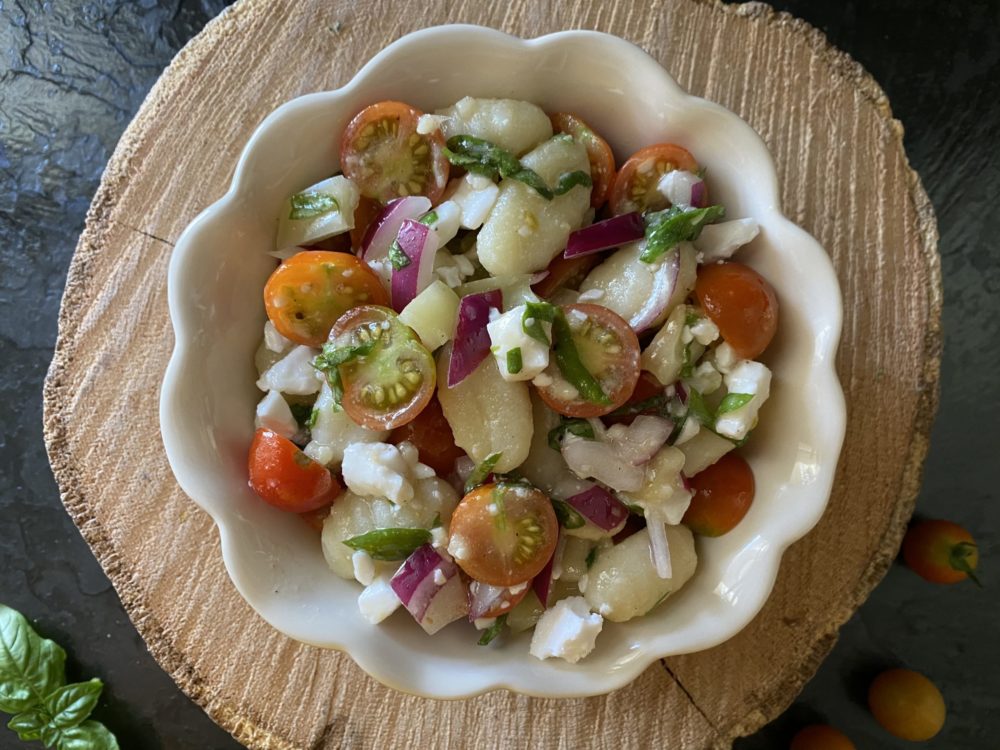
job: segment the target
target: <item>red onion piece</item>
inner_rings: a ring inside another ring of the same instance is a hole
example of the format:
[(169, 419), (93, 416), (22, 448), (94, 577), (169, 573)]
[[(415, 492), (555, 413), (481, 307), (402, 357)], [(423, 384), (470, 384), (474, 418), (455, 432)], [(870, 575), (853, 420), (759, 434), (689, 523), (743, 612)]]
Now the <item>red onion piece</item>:
[(422, 620), (427, 609), (433, 599), (444, 584), (438, 584), (435, 580), (435, 571), (440, 569), (446, 580), (456, 575), (458, 570), (454, 562), (444, 559), (429, 543), (414, 551), (404, 562), (390, 580), (390, 585), (406, 608), (418, 622)]
[(629, 515), (628, 508), (617, 498), (603, 488), (596, 485), (588, 490), (568, 498), (566, 502), (589, 521), (605, 531), (610, 531), (623, 525)]
[(703, 180), (699, 180), (691, 186), (690, 206), (697, 208), (704, 208), (707, 204), (707, 191)]
[(473, 580), (470, 584), (468, 589), (469, 605), (468, 619), (474, 622), (496, 607), (507, 592), (507, 588), (494, 586)]
[(640, 333), (650, 327), (662, 314), (671, 298), (676, 287), (680, 270), (680, 252), (676, 251), (669, 253), (660, 263), (654, 274), (653, 288), (648, 299), (638, 313), (629, 321), (630, 325), (636, 333)]
[(490, 353), (490, 338), (486, 327), (489, 322), (489, 315), (491, 307), (501, 311), (503, 302), (501, 290), (491, 290), (484, 292), (467, 295), (460, 300), (455, 337), (450, 357), (447, 378), (447, 387), (452, 388), (470, 375)]
[(640, 515), (630, 513), (625, 525), (619, 532), (612, 537), (613, 544), (618, 544), (647, 526), (644, 517)]
[(639, 240), (644, 236), (644, 225), (641, 215), (636, 211), (606, 219), (570, 233), (563, 257), (570, 258), (599, 252)]
[(403, 222), (408, 219), (416, 219), (431, 209), (431, 201), (424, 196), (410, 196), (390, 201), (369, 225), (361, 244), (361, 254), (366, 262), (386, 260), (392, 242), (396, 239)]
[(407, 219), (402, 222), (396, 240), (403, 253), (410, 259), (410, 263), (401, 269), (393, 268), (391, 278), (391, 296), (393, 309), (400, 313), (407, 304), (432, 282), (434, 259), (438, 243), (437, 235), (426, 225), (411, 219)]

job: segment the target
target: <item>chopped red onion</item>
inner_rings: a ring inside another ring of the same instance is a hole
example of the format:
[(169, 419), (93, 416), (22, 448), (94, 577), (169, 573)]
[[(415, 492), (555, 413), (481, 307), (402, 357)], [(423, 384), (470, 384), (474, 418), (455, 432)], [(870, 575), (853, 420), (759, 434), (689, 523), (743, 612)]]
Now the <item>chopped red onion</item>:
[(589, 521), (605, 531), (610, 531), (623, 525), (629, 514), (628, 508), (617, 498), (602, 487), (596, 485), (591, 488), (567, 499), (566, 502)]
[(648, 328), (661, 317), (675, 290), (680, 270), (680, 252), (671, 252), (660, 262), (654, 273), (653, 288), (649, 298), (640, 310), (628, 322), (636, 333), (640, 333)]
[(708, 205), (707, 198), (707, 192), (705, 184), (703, 180), (699, 180), (691, 186), (691, 190), (690, 205), (695, 208), (702, 208)]
[(499, 587), (472, 580), (468, 588), (469, 606), (468, 619), (474, 621), (483, 617), (498, 605), (509, 590), (505, 587)]
[(575, 231), (570, 234), (563, 256), (569, 258), (595, 253), (623, 245), (641, 239), (644, 235), (644, 225), (641, 215), (637, 212), (631, 212), (626, 214), (618, 215)]
[(405, 266), (398, 269), (393, 267), (391, 278), (391, 296), (393, 309), (400, 312), (422, 291), (432, 282), (435, 254), (438, 248), (437, 234), (426, 225), (411, 219), (406, 219), (402, 223), (396, 238), (399, 248), (411, 261)]
[(435, 582), (435, 571), (440, 570), (447, 581), (458, 574), (458, 569), (454, 562), (444, 559), (429, 543), (414, 551), (404, 562), (390, 580), (390, 585), (403, 604), (418, 622), (421, 621), (430, 603), (444, 584)]
[(406, 196), (389, 202), (369, 225), (361, 244), (362, 258), (368, 262), (385, 260), (388, 256), (390, 246), (397, 236), (404, 221), (408, 219), (414, 220), (431, 209), (431, 201), (424, 196)]
[(490, 353), (490, 339), (487, 329), (491, 309), (502, 310), (503, 298), (500, 290), (491, 290), (484, 292), (467, 295), (460, 300), (455, 336), (450, 357), (447, 378), (447, 387), (452, 388), (470, 375)]

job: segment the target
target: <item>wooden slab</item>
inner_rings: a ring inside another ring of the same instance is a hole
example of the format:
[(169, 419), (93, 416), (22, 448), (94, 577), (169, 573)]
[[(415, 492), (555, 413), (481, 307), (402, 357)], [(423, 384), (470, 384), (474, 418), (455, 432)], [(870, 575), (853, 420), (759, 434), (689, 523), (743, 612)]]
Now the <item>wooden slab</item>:
[[(151, 93), (111, 159), (69, 272), (56, 353), (45, 388), (45, 436), (65, 504), (104, 567), (154, 656), (184, 690), (242, 742), (253, 748), (415, 747), (690, 748), (728, 747), (733, 737), (753, 731), (785, 709), (831, 648), (840, 627), (882, 577), (894, 556), (913, 505), (937, 396), (941, 286), (934, 214), (903, 150), (901, 130), (875, 81), (808, 26), (759, 4), (728, 6), (694, 0), (601, 3), (584, 0), (514, 0), (508, 3), (432, 0), (404, 6), (382, 0), (242, 0), (212, 23), (180, 53)], [(178, 490), (162, 452), (157, 421), (157, 391), (173, 343), (166, 302), (165, 275), (172, 244), (189, 221), (225, 191), (239, 152), (256, 124), (276, 106), (298, 94), (340, 86), (381, 47), (409, 30), (445, 22), (481, 23), (526, 37), (567, 28), (598, 28), (634, 41), (652, 53), (688, 90), (734, 109), (761, 133), (776, 158), (786, 214), (816, 236), (833, 257), (845, 296), (845, 325), (838, 366), (850, 405), (847, 438), (832, 502), (818, 528), (786, 554), (774, 593), (759, 617), (739, 637), (708, 652), (665, 660), (624, 690), (602, 698), (563, 701), (530, 699), (502, 693), (447, 704), (398, 694), (369, 679), (346, 656), (296, 644), (272, 630), (247, 607), (226, 578), (212, 522)]]

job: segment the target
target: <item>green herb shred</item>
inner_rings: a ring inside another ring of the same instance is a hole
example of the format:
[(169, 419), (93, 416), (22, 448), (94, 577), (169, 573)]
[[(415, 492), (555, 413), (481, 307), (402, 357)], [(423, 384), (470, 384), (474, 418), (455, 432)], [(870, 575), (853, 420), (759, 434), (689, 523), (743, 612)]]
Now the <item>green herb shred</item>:
[(502, 614), (496, 618), (493, 624), (485, 630), (477, 642), (481, 646), (485, 646), (489, 644), (497, 638), (506, 623), (507, 618), (507, 614)]
[(562, 375), (579, 393), (583, 399), (592, 403), (607, 405), (611, 403), (600, 384), (586, 368), (581, 359), (572, 337), (572, 332), (563, 310), (557, 308), (553, 323), (554, 350), (556, 363)]
[(568, 433), (587, 439), (591, 440), (595, 439), (595, 434), (592, 426), (586, 419), (576, 418), (566, 418), (564, 417), (559, 425), (550, 430), (547, 437), (548, 445), (554, 450), (560, 450), (562, 438)]
[(652, 263), (658, 260), (669, 251), (674, 249), (680, 242), (695, 240), (699, 236), (704, 225), (717, 221), (725, 216), (724, 208), (719, 204), (703, 208), (684, 208), (677, 206), (646, 215), (645, 246), (640, 256), (640, 260), (647, 263)]
[(388, 258), (394, 270), (400, 270), (410, 265), (412, 260), (401, 247), (396, 239), (389, 246)]
[(583, 527), (586, 522), (583, 516), (571, 506), (567, 503), (563, 501), (552, 499), (553, 508), (561, 526), (567, 529), (574, 529)]
[(522, 331), (536, 340), (548, 346), (551, 342), (542, 324), (544, 322), (552, 323), (560, 309), (550, 303), (542, 301), (534, 302), (529, 300), (525, 305), (525, 311), (522, 318)]
[(364, 551), (375, 560), (384, 561), (393, 561), (404, 560), (418, 548), (431, 541), (431, 533), (427, 529), (419, 528), (384, 528), (375, 530), (344, 540), (343, 544), (353, 549)]
[(687, 406), (688, 412), (687, 416), (695, 418), (698, 422), (707, 427), (711, 428), (714, 424), (714, 418), (711, 412), (706, 405), (702, 394), (696, 389), (692, 387), (688, 387), (688, 391)]
[(520, 347), (514, 347), (507, 352), (506, 359), (506, 364), (508, 373), (513, 374), (517, 374), (521, 372), (523, 368), (522, 352)]
[(322, 351), (313, 361), (313, 367), (325, 374), (334, 396), (335, 401), (339, 406), (343, 395), (343, 386), (340, 375), (339, 367), (355, 359), (361, 358), (370, 354), (378, 343), (375, 339), (355, 345), (343, 345), (339, 346), (333, 342), (324, 343)]
[(752, 400), (754, 394), (738, 393), (728, 393), (719, 405), (716, 412), (716, 418), (726, 413), (734, 411), (744, 406)]
[(429, 226), (437, 222), (438, 220), (438, 215), (435, 210), (431, 210), (422, 216), (418, 219), (419, 223)]
[(475, 468), (466, 481), (464, 491), (467, 494), (477, 487), (485, 482), (487, 476), (492, 473), (493, 469), (501, 458), (503, 452), (496, 452), (489, 455)]
[(316, 191), (307, 191), (290, 196), (290, 208), (289, 219), (294, 220), (309, 219), (339, 210), (339, 205), (336, 199), (332, 195)]

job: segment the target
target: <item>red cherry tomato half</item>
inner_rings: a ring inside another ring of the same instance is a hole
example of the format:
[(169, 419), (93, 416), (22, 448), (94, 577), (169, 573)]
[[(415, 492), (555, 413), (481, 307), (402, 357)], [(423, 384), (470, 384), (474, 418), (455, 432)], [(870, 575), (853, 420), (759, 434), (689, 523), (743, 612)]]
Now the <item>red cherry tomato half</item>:
[(465, 455), (464, 451), (456, 446), (452, 430), (444, 415), (437, 398), (432, 398), (425, 407), (413, 420), (402, 426), (395, 429), (390, 437), (390, 442), (394, 444), (409, 441), (417, 448), (421, 462), (433, 468), (439, 476), (446, 476), (453, 471), (457, 459)]
[(455, 561), (474, 580), (496, 586), (513, 586), (530, 580), (544, 568), (554, 551), (558, 535), (558, 523), (550, 500), (543, 492), (526, 485), (501, 483), (482, 485), (465, 496), (455, 510), (450, 523), (450, 549), (456, 550)]
[(269, 430), (258, 429), (252, 442), (249, 455), (249, 485), (266, 502), (282, 510), (297, 513), (306, 513), (329, 505), (343, 489), (326, 468), (305, 454), (289, 440)]
[(417, 122), (422, 112), (404, 103), (393, 101), (383, 101), (367, 107), (356, 115), (347, 126), (341, 144), (340, 163), (344, 174), (358, 185), (361, 194), (384, 204), (396, 198), (412, 195), (426, 195), (434, 205), (438, 203), (447, 185), (450, 165), (444, 154), (444, 140), (439, 132), (423, 135), (416, 132)]
[(902, 739), (912, 741), (924, 741), (936, 736), (943, 726), (946, 716), (946, 708), (943, 697), (934, 683), (920, 673), (911, 670), (898, 668), (888, 670), (878, 675), (869, 687), (868, 700), (870, 710), (878, 722), (890, 733)]
[(696, 534), (713, 537), (727, 533), (741, 521), (751, 506), (755, 491), (755, 483), (752, 469), (740, 455), (730, 452), (689, 480), (695, 493), (682, 521)]
[(663, 143), (647, 147), (635, 153), (622, 165), (611, 187), (609, 198), (609, 204), (612, 214), (617, 215), (637, 211), (641, 212), (659, 210), (669, 206), (669, 202), (657, 189), (658, 180), (664, 173), (679, 170), (697, 173), (700, 169), (698, 163), (687, 150), (675, 144)]
[(758, 357), (769, 345), (777, 329), (778, 315), (778, 302), (773, 288), (768, 281), (748, 266), (735, 262), (727, 262), (699, 267), (695, 290), (695, 296), (709, 317), (717, 326), (723, 339), (731, 346), (740, 357), (750, 360)]
[(347, 253), (323, 251), (303, 251), (287, 259), (272, 274), (264, 287), (264, 300), (268, 318), (282, 335), (296, 343), (317, 347), (325, 342), (334, 323), (347, 309), (364, 304), (388, 304), (388, 295), (381, 281), (364, 262)]
[(594, 417), (607, 414), (625, 403), (634, 390), (640, 371), (640, 351), (637, 337), (626, 321), (608, 308), (593, 304), (573, 304), (561, 306), (572, 332), (572, 339), (584, 368), (597, 380), (608, 399), (604, 404), (586, 400), (570, 385), (560, 371), (555, 354), (545, 372), (553, 381), (550, 385), (538, 388), (539, 395), (548, 406), (558, 413), (573, 417)]
[(903, 558), (907, 566), (927, 581), (944, 584), (956, 583), (970, 577), (974, 579), (979, 556), (977, 546), (970, 532), (957, 524), (943, 520), (926, 520), (914, 524), (906, 533), (902, 547)]
[(414, 332), (398, 320), (398, 316), (390, 308), (368, 305), (353, 308), (339, 318), (330, 333), (330, 339), (335, 345), (356, 347), (374, 341), (374, 348), (367, 354), (340, 365), (339, 370), (344, 392), (342, 403), (344, 410), (358, 425), (377, 430), (393, 429), (413, 420), (425, 407), (433, 396), (436, 382), (436, 367), (431, 353), (423, 346)]
[(600, 208), (604, 203), (615, 175), (615, 162), (612, 150), (606, 141), (600, 136), (580, 117), (567, 113), (555, 113), (549, 117), (555, 132), (569, 134), (586, 149), (589, 161), (592, 181), (591, 204), (594, 208)]
[(532, 286), (532, 290), (542, 298), (549, 298), (559, 290), (565, 288), (576, 289), (601, 258), (600, 254), (592, 254), (570, 258), (566, 258), (561, 255), (552, 260), (547, 269), (548, 275)]

